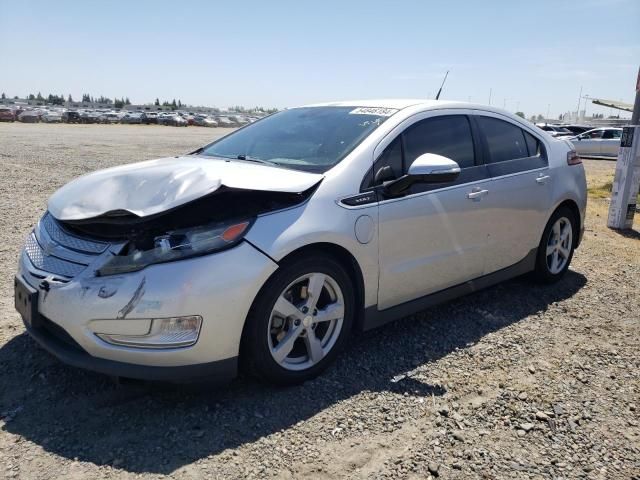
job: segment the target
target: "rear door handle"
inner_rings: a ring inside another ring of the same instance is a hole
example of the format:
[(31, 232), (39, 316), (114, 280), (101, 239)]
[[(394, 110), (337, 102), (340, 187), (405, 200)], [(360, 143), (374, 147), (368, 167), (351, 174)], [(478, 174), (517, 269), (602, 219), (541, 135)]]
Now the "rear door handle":
[(535, 179), (538, 184), (545, 184), (547, 180), (551, 178), (549, 175), (541, 175)]
[(482, 197), (488, 194), (490, 192), (487, 190), (480, 189), (475, 187), (472, 191), (467, 194), (467, 198), (470, 199), (474, 200), (478, 200)]

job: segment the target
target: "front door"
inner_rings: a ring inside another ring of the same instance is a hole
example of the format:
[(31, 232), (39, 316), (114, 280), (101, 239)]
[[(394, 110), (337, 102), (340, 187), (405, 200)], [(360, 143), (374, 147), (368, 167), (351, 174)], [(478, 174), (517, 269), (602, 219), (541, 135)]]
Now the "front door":
[(487, 212), (485, 207), (490, 184), (486, 167), (479, 162), (467, 115), (440, 115), (418, 121), (410, 126), (387, 147), (374, 167), (374, 176), (382, 181), (406, 172), (413, 161), (423, 153), (437, 153), (458, 162), (462, 171), (457, 180), (449, 184), (416, 184), (404, 197), (382, 200), (379, 205), (379, 281), (378, 308), (382, 310), (464, 282), (482, 275), (484, 268), (484, 255), (487, 244)]

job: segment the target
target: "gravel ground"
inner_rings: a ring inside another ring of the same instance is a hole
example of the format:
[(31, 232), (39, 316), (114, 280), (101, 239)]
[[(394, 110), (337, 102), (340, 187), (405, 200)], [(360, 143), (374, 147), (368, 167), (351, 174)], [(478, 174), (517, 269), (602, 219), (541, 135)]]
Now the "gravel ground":
[[(22, 240), (42, 213), (47, 197), (59, 186), (81, 173), (117, 164), (186, 152), (221, 134), (220, 129), (143, 126), (95, 126), (0, 124), (0, 266), (0, 442), (0, 477), (37, 479), (132, 478), (431, 478), (559, 478), (640, 479), (640, 293), (640, 233), (618, 234), (606, 228), (607, 200), (590, 201), (585, 239), (564, 281), (554, 286), (537, 286), (522, 277), (355, 337), (335, 366), (319, 378), (296, 388), (277, 389), (243, 378), (224, 388), (177, 388), (136, 383), (119, 385), (102, 376), (66, 367), (41, 350), (28, 338), (13, 307), (12, 278)], [(590, 184), (599, 185), (613, 177), (614, 162), (586, 161)]]

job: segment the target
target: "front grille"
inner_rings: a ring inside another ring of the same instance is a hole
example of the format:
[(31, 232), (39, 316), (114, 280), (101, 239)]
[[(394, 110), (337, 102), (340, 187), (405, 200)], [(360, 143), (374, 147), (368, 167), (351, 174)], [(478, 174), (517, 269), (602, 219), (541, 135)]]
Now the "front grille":
[(64, 277), (68, 279), (76, 276), (81, 272), (109, 247), (108, 243), (88, 238), (79, 237), (68, 232), (48, 213), (47, 213), (28, 237), (25, 246), (25, 252), (34, 267), (41, 271)]
[(107, 243), (91, 239), (91, 240), (84, 239), (66, 232), (52, 216), (48, 212), (40, 222), (50, 236), (52, 240), (68, 248), (81, 252), (97, 254), (104, 252), (109, 247)]

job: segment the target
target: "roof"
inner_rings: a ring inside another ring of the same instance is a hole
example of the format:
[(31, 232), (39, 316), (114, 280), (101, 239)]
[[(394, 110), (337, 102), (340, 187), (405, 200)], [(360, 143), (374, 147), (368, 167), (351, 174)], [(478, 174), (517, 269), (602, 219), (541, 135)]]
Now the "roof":
[(369, 99), (367, 100), (354, 100), (330, 102), (305, 105), (303, 107), (319, 107), (326, 106), (349, 107), (384, 108), (400, 110), (411, 107), (420, 107), (425, 110), (439, 108), (461, 108), (476, 109), (515, 117), (512, 114), (494, 106), (472, 103), (458, 101), (444, 100), (416, 99)]
[(453, 102), (437, 100), (419, 99), (367, 99), (365, 100), (356, 100), (329, 102), (305, 105), (305, 107), (333, 106), (348, 107), (367, 107), (384, 108), (403, 109), (414, 105), (435, 106), (440, 106), (451, 103), (460, 103), (458, 102)]

